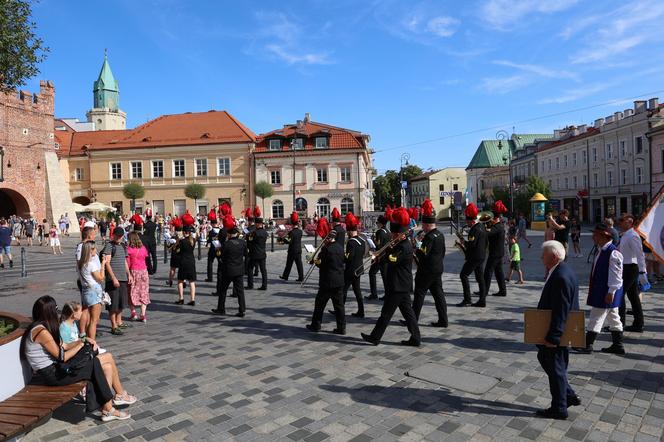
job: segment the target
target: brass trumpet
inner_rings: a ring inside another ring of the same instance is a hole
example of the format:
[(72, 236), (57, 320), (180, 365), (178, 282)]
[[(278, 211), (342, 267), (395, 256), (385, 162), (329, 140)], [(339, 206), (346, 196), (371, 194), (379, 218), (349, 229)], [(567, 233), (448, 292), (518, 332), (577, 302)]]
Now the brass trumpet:
[(373, 263), (378, 261), (384, 256), (388, 249), (392, 248), (397, 244), (410, 236), (413, 230), (411, 228), (408, 232), (399, 234), (398, 236), (392, 239), (383, 246), (368, 257), (364, 259), (362, 265), (355, 269), (354, 274), (355, 276), (359, 276), (368, 270)]
[(488, 223), (494, 218), (493, 216), (493, 212), (489, 211), (484, 211), (479, 213), (478, 220), (479, 222), (484, 224)]
[[(307, 255), (307, 261), (311, 264), (301, 283), (301, 288), (307, 282), (313, 271), (316, 266), (315, 262), (323, 246), (327, 243), (330, 238), (330, 233), (323, 239), (316, 249), (311, 255)], [(332, 232), (333, 230), (329, 231)]]

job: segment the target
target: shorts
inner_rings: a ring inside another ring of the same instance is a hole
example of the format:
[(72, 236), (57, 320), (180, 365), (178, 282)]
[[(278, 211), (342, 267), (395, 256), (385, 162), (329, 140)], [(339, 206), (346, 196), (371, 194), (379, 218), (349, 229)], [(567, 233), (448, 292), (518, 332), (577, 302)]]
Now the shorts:
[(517, 233), (517, 237), (522, 238), (527, 238), (527, 231), (523, 230), (524, 231), (518, 231)]
[(0, 246), (0, 252), (5, 254), (6, 255), (10, 255), (11, 253), (11, 246)]
[(84, 308), (90, 307), (94, 305), (102, 303), (102, 297), (103, 291), (101, 285), (97, 284), (96, 286), (88, 287), (83, 288), (81, 292), (81, 303)]
[(59, 238), (50, 238), (50, 246), (53, 247), (60, 247), (60, 242)]
[(33, 234), (31, 233), (27, 233), (25, 234), (26, 238), (32, 238), (33, 236)]
[(107, 306), (107, 310), (111, 312), (120, 312), (125, 309), (128, 305), (128, 292), (127, 281), (119, 281), (119, 287), (114, 287), (112, 281), (106, 281), (105, 290), (110, 296), (111, 300), (111, 304)]
[(510, 261), (510, 269), (517, 271), (520, 271), (520, 261)]

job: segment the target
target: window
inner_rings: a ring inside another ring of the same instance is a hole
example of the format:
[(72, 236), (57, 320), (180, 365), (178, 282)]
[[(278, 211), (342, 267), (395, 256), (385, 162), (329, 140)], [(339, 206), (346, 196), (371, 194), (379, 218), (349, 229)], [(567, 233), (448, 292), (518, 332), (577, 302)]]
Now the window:
[(575, 152), (573, 152), (572, 156), (572, 160), (573, 166), (576, 166), (577, 164), (577, 153)]
[(282, 201), (280, 200), (274, 200), (272, 204), (272, 218), (284, 218), (284, 206)]
[(164, 176), (164, 164), (163, 160), (153, 160), (152, 163), (152, 178), (163, 178)]
[(550, 157), (548, 160), (548, 170), (551, 170), (552, 168), (552, 161)]
[(543, 171), (545, 170), (544, 167), (545, 164), (543, 160), (541, 163), (541, 170)]
[(282, 149), (281, 142), (281, 140), (277, 139), (273, 139), (269, 140), (269, 145), (268, 149), (271, 151), (277, 151)]
[(613, 174), (611, 170), (607, 171), (607, 186), (613, 186)]
[(597, 149), (598, 148), (594, 147), (592, 149), (592, 154), (593, 162), (597, 162)]
[(75, 181), (82, 181), (83, 179), (83, 169), (81, 168), (76, 168), (75, 171)]
[(638, 184), (642, 184), (643, 180), (643, 169), (640, 167), (636, 167), (635, 170), (635, 183)]
[(122, 168), (121, 163), (112, 163), (110, 164), (111, 172), (111, 179), (114, 180), (118, 180), (122, 179)]
[(577, 189), (578, 187), (577, 182), (578, 184), (577, 177), (578, 176), (574, 176), (573, 179), (573, 185), (574, 189)]
[(593, 173), (593, 179), (594, 187), (598, 187), (599, 186), (598, 175), (597, 173)]
[(611, 160), (613, 158), (612, 149), (612, 144), (608, 143), (606, 145), (606, 156), (607, 160)]
[(568, 155), (564, 155), (564, 167), (567, 168), (568, 166)]
[(185, 160), (181, 159), (179, 160), (173, 160), (173, 176), (176, 177), (184, 177), (185, 175)]
[(315, 140), (315, 147), (319, 149), (323, 149), (328, 147), (328, 138), (326, 137), (316, 137)]
[(297, 150), (302, 150), (304, 147), (304, 139), (302, 138), (296, 138), (292, 140), (292, 144), (294, 141), (294, 149)]
[(636, 154), (640, 154), (643, 153), (643, 137), (636, 137), (635, 140), (635, 152)]
[(132, 161), (131, 164), (131, 178), (134, 179), (141, 179), (142, 177), (142, 162), (138, 161)]
[(444, 191), (444, 184), (440, 184), (442, 185), (439, 185), (439, 191), (442, 192)]
[(321, 169), (317, 169), (317, 182), (328, 182), (328, 173), (327, 169), (319, 168)]
[(354, 212), (354, 206), (353, 199), (348, 197), (346, 197), (341, 200), (340, 209), (342, 215), (344, 215), (349, 212)]
[(585, 175), (583, 175), (583, 188), (585, 189), (587, 186), (587, 176)]
[(587, 162), (587, 154), (586, 150), (583, 150), (582, 152), (582, 156), (583, 164), (585, 165)]
[(222, 158), (218, 158), (217, 161), (217, 175), (220, 176), (230, 176), (231, 171), (230, 158), (226, 157)]
[(280, 185), (281, 183), (281, 171), (279, 170), (273, 170), (271, 171), (270, 172), (270, 180), (271, 184), (276, 185)]
[(627, 182), (626, 169), (621, 169), (620, 172), (620, 179), (621, 185), (623, 185), (627, 184)]
[(619, 143), (620, 153), (621, 158), (625, 158), (626, 156), (626, 142), (623, 140), (622, 139)]
[(458, 191), (458, 184), (453, 184), (453, 189), (454, 191)]
[(560, 189), (560, 178), (556, 178), (556, 189)]
[(316, 206), (316, 210), (320, 218), (321, 217), (329, 217), (330, 213), (330, 203), (328, 199), (326, 198), (320, 198), (317, 202)]
[(560, 158), (558, 157), (557, 156), (555, 160), (556, 164), (556, 169), (560, 169)]
[(207, 176), (208, 174), (208, 163), (207, 159), (203, 158), (205, 159), (197, 159), (195, 160), (196, 166), (196, 176)]
[(564, 182), (564, 188), (565, 190), (569, 189), (569, 181), (567, 177), (565, 177)]
[(351, 167), (342, 167), (340, 168), (341, 182), (347, 183), (351, 182)]

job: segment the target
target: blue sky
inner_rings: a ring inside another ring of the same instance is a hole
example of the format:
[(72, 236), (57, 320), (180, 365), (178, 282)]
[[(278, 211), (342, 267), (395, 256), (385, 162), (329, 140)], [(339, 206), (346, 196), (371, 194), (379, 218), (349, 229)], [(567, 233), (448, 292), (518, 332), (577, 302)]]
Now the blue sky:
[(259, 134), (312, 114), (312, 120), (355, 129), (370, 134), (377, 170), (399, 167), (400, 154), (408, 152), (413, 163), (426, 167), (466, 166), (481, 138), (493, 138), (497, 130), (543, 133), (571, 124), (582, 124), (631, 106), (631, 98), (664, 89), (664, 2), (660, 0), (607, 1), (556, 0), (380, 1), (342, 0), (272, 1), (73, 1), (42, 0), (32, 10), (40, 34), (51, 50), (38, 78), (30, 80), (27, 89), (37, 91), (39, 78), (55, 81), (57, 116), (83, 118), (92, 104), (92, 85), (102, 64), (104, 49), (108, 48), (111, 67), (121, 86), (121, 107), (128, 115), (129, 128), (162, 114), (225, 108)]

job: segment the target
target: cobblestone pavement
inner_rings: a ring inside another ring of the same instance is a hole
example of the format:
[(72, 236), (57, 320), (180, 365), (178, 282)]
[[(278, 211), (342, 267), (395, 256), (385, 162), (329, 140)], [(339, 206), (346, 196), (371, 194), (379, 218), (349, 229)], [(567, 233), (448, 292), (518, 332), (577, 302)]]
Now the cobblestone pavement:
[[(129, 409), (132, 420), (104, 424), (73, 403), (58, 410), (49, 421), (31, 432), (24, 440), (224, 440), (342, 441), (439, 440), (661, 440), (664, 427), (664, 354), (662, 347), (664, 333), (662, 283), (645, 296), (646, 333), (626, 335), (627, 357), (599, 354), (570, 356), (570, 380), (584, 404), (571, 408), (568, 422), (534, 419), (534, 410), (548, 406), (550, 400), (547, 379), (538, 364), (534, 346), (523, 344), (523, 308), (536, 306), (543, 282), (543, 269), (539, 261), (541, 236), (534, 236), (535, 247), (522, 250), (527, 282), (524, 286), (509, 285), (507, 298), (489, 297), (487, 309), (453, 307), (462, 297), (458, 275), (462, 257), (452, 248), (449, 234), (444, 285), (449, 306), (450, 327), (445, 330), (422, 325), (423, 347), (418, 349), (397, 345), (408, 333), (395, 322), (400, 318), (398, 312), (379, 347), (367, 346), (358, 335), (371, 330), (380, 310), (380, 303), (368, 302), (366, 319), (348, 318), (348, 336), (339, 336), (326, 332), (311, 334), (304, 328), (312, 312), (318, 274), (303, 288), (293, 281), (286, 283), (277, 278), (285, 261), (285, 252), (277, 251), (268, 256), (269, 291), (247, 291), (247, 317), (215, 317), (208, 312), (217, 302), (211, 295), (212, 283), (199, 283), (196, 307), (173, 305), (176, 290), (165, 286), (166, 269), (161, 262), (157, 277), (153, 278), (147, 324), (136, 323), (123, 337), (110, 336), (107, 319), (102, 319), (100, 344), (116, 355), (124, 385), (141, 400)], [(29, 314), (34, 298), (50, 292), (60, 302), (77, 298), (72, 258), (73, 240), (67, 240), (64, 257), (54, 257), (43, 250), (28, 249), (30, 278), (19, 278), (19, 269), (0, 271), (0, 309)], [(428, 362), (436, 362), (469, 373), (479, 373), (498, 378), (500, 382), (483, 395), (474, 395), (409, 378), (404, 372)], [(585, 258), (569, 258), (582, 281), (587, 281), (589, 268)], [(432, 299), (427, 297), (420, 324), (436, 320)], [(329, 314), (322, 328), (329, 332), (335, 327)], [(596, 347), (606, 346), (610, 336), (601, 334)], [(355, 311), (353, 295), (348, 298), (347, 312)], [(230, 313), (236, 312), (234, 299), (229, 298)], [(587, 253), (590, 239), (584, 235), (583, 244)], [(204, 266), (203, 260), (198, 265), (200, 280)], [(580, 288), (583, 304), (587, 287)], [(362, 287), (368, 291), (368, 281), (365, 275)]]

